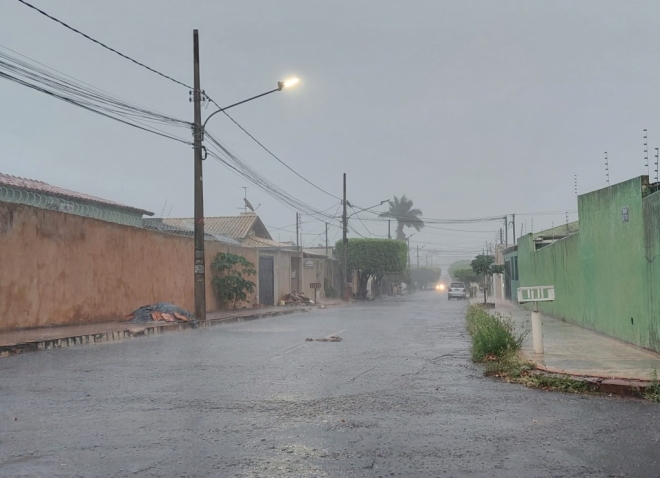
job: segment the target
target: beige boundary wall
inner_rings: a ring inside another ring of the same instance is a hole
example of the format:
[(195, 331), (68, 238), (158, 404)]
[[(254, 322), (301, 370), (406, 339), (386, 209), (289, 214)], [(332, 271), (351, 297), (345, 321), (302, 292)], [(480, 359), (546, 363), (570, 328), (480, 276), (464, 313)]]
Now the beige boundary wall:
[[(194, 311), (193, 290), (193, 263), (194, 251), (192, 238), (176, 236), (65, 213), (16, 204), (0, 202), (0, 330), (56, 325), (77, 324), (120, 319), (140, 306), (161, 301), (173, 303), (190, 311)], [(208, 312), (219, 309), (213, 291), (210, 264), (218, 252), (230, 252), (242, 255), (258, 267), (258, 250), (206, 241), (206, 300)], [(249, 305), (256, 303), (256, 298), (251, 296)]]

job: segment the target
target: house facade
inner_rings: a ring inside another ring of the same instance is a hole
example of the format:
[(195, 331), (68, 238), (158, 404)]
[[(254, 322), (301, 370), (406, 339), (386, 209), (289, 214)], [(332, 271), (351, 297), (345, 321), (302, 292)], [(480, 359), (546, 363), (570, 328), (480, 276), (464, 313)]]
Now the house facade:
[[(316, 250), (304, 250), (290, 243), (282, 243), (274, 240), (257, 214), (250, 212), (234, 216), (205, 217), (205, 234), (217, 237), (228, 238), (247, 248), (258, 250), (258, 261), (255, 265), (258, 272), (257, 289), (258, 304), (265, 306), (274, 305), (284, 296), (292, 292), (302, 292), (309, 298), (324, 298), (327, 281), (326, 276), (333, 271), (327, 263), (332, 261), (326, 255)], [(192, 218), (151, 219), (150, 222), (161, 221), (165, 226), (192, 231), (195, 223)]]

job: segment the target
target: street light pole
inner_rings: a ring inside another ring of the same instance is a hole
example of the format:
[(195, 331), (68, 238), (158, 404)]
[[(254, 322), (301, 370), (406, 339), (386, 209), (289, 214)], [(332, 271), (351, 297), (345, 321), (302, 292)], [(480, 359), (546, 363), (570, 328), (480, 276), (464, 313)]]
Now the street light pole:
[(206, 320), (206, 312), (205, 261), (203, 183), (202, 153), (205, 128), (210, 118), (216, 114), (230, 108), (295, 85), (300, 81), (296, 78), (278, 82), (278, 87), (272, 90), (217, 110), (207, 117), (203, 124), (201, 118), (201, 89), (199, 51), (199, 40), (198, 29), (193, 29), (194, 89), (193, 93), (194, 115), (193, 129), (194, 169), (194, 304), (195, 316), (201, 320)]
[(194, 53), (194, 89), (193, 93), (194, 113), (194, 213), (194, 304), (195, 316), (202, 321), (206, 320), (205, 280), (204, 220), (203, 187), (202, 152), (201, 92), (200, 83), (199, 48), (198, 30), (194, 29), (193, 33)]
[(347, 201), (346, 197), (347, 193), (346, 178), (346, 173), (343, 173), (343, 214), (342, 218), (343, 240), (343, 259), (342, 257), (343, 265), (342, 264), (343, 272), (343, 285), (342, 283), (344, 299), (349, 300), (350, 298), (347, 291), (347, 287), (348, 282), (347, 277), (347, 248), (348, 244), (347, 233)]

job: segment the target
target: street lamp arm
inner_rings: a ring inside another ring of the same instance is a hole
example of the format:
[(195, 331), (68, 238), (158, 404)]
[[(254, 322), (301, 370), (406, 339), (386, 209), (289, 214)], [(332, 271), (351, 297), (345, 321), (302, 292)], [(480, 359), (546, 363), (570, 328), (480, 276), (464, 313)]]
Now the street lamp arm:
[(202, 126), (202, 134), (204, 133), (206, 125), (210, 118), (219, 113), (231, 108), (242, 104), (258, 98), (262, 97), (275, 92), (281, 91), (282, 88), (278, 86), (278, 88), (272, 90), (255, 96), (228, 106), (217, 110), (207, 117)]

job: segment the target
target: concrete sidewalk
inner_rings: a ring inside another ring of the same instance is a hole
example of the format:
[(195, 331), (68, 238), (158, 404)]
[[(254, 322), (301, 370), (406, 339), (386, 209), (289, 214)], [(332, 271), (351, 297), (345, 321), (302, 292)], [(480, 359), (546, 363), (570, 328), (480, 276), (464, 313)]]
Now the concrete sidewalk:
[[(191, 324), (181, 323), (155, 322), (140, 324), (135, 324), (124, 321), (105, 322), (66, 326), (58, 326), (28, 329), (23, 329), (0, 332), (0, 357), (9, 356), (32, 351), (69, 347), (94, 343), (99, 343), (184, 330), (192, 328)], [(218, 324), (278, 316), (310, 311), (314, 308), (331, 307), (341, 305), (341, 301), (321, 303), (314, 306), (281, 306), (223, 311), (208, 313), (206, 321), (200, 323), (198, 327), (207, 327)]]
[(544, 350), (544, 354), (538, 356), (533, 352), (531, 331), (530, 312), (510, 302), (489, 298), (489, 302), (496, 302), (496, 311), (504, 317), (511, 317), (518, 326), (529, 332), (521, 350), (526, 358), (536, 363), (538, 368), (549, 372), (609, 379), (639, 380), (650, 381), (652, 370), (660, 370), (660, 355), (656, 353), (593, 331), (542, 314)]

